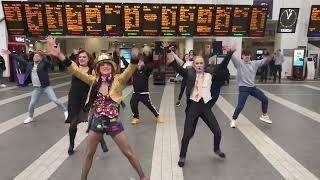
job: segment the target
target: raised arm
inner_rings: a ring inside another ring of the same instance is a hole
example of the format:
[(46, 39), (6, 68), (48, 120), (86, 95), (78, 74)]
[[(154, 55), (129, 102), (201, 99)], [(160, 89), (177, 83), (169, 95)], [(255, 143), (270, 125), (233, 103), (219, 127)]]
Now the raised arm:
[(123, 56), (120, 56), (120, 59), (123, 63), (126, 69), (129, 65), (129, 64)]
[(18, 61), (20, 63), (25, 66), (28, 64), (27, 59), (26, 61), (23, 57), (13, 53), (7, 49), (3, 49), (0, 51), (4, 54), (12, 56), (14, 61)]
[(139, 61), (141, 58), (141, 54), (139, 49), (137, 48), (132, 48), (131, 53), (131, 58), (132, 56), (131, 62), (126, 69), (126, 70), (119, 75), (119, 81), (121, 81), (123, 83), (127, 82), (131, 77), (137, 68), (137, 65)]
[(219, 70), (224, 69), (226, 69), (234, 52), (235, 51), (230, 50), (232, 51), (228, 51), (222, 62), (219, 64), (218, 68)]
[(175, 71), (181, 75), (181, 76), (185, 78), (185, 76), (186, 78), (188, 73), (187, 72), (188, 70), (184, 68), (180, 65), (179, 65), (177, 61), (174, 57), (174, 53), (172, 52), (171, 52), (167, 54), (167, 61), (168, 65), (173, 67)]

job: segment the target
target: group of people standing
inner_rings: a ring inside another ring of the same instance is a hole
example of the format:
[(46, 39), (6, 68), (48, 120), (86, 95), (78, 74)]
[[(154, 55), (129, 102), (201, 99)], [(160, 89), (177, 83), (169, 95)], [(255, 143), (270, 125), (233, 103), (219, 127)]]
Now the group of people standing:
[[(137, 156), (132, 149), (125, 135), (125, 131), (120, 116), (120, 105), (123, 99), (122, 91), (131, 77), (134, 91), (130, 101), (133, 117), (131, 124), (135, 125), (142, 122), (139, 115), (138, 105), (140, 101), (149, 108), (156, 118), (156, 123), (164, 123), (164, 119), (158, 112), (151, 102), (148, 84), (148, 80), (153, 68), (151, 54), (151, 49), (146, 48), (142, 50), (132, 47), (130, 63), (126, 61), (121, 53), (117, 56), (111, 56), (107, 54), (100, 56), (96, 59), (84, 49), (76, 51), (68, 58), (62, 52), (59, 45), (54, 37), (47, 37), (46, 53), (59, 59), (72, 75), (71, 86), (68, 96), (68, 109), (63, 105), (57, 98), (50, 84), (48, 72), (49, 65), (43, 52), (36, 52), (31, 63), (7, 50), (2, 50), (2, 53), (11, 55), (15, 61), (25, 64), (27, 77), (31, 77), (32, 83), (34, 88), (28, 110), (28, 117), (23, 123), (32, 122), (35, 105), (42, 94), (46, 93), (51, 100), (55, 102), (63, 113), (65, 118), (65, 122), (70, 124), (69, 129), (69, 142), (68, 154), (72, 155), (74, 151), (74, 143), (77, 132), (77, 125), (82, 122), (88, 122), (88, 133), (86, 150), (82, 168), (81, 180), (86, 180), (99, 142), (103, 151), (107, 152), (108, 148), (103, 137), (104, 133), (111, 137), (136, 171), (141, 180), (147, 180)], [(212, 112), (212, 108), (219, 98), (221, 87), (229, 76), (228, 65), (231, 59), (238, 71), (237, 80), (239, 87), (239, 93), (238, 104), (233, 116), (230, 126), (235, 129), (237, 119), (249, 95), (254, 96), (262, 102), (262, 114), (259, 120), (269, 123), (273, 123), (267, 114), (268, 100), (261, 90), (256, 87), (254, 82), (257, 70), (271, 60), (271, 56), (266, 56), (262, 61), (251, 61), (251, 53), (243, 50), (241, 61), (232, 54), (237, 50), (231, 47), (225, 47), (227, 54), (221, 63), (214, 69), (206, 68), (203, 57), (193, 55), (193, 51), (185, 55), (183, 64), (180, 59), (172, 50), (169, 43), (165, 42), (162, 45), (166, 53), (167, 65), (172, 66), (183, 78), (178, 100), (175, 106), (179, 106), (184, 90), (186, 95), (185, 121), (178, 166), (183, 167), (186, 161), (186, 156), (189, 143), (194, 134), (199, 118), (203, 120), (214, 135), (213, 142), (213, 151), (219, 158), (225, 158), (226, 154), (220, 148), (222, 133), (217, 120)], [(122, 61), (126, 68), (121, 74), (118, 62)]]
[[(260, 70), (261, 75), (260, 78), (260, 82), (267, 82), (268, 78), (268, 73), (270, 69), (270, 76), (273, 77), (273, 82), (275, 83), (277, 79), (277, 75), (278, 77), (278, 83), (281, 83), (281, 81), (282, 65), (284, 61), (284, 58), (282, 54), (280, 49), (277, 49), (272, 56), (272, 60), (268, 63), (262, 66)], [(264, 56), (269, 56), (269, 53), (265, 51)]]

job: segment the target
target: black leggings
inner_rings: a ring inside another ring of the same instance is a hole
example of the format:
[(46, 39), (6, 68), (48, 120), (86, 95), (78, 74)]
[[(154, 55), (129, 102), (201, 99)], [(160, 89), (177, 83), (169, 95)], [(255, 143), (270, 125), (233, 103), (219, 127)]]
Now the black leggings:
[(134, 116), (132, 117), (139, 119), (139, 114), (138, 105), (140, 101), (153, 113), (155, 117), (159, 116), (159, 114), (152, 103), (150, 99), (150, 95), (149, 94), (145, 94), (133, 93), (131, 98), (130, 103), (131, 109)]

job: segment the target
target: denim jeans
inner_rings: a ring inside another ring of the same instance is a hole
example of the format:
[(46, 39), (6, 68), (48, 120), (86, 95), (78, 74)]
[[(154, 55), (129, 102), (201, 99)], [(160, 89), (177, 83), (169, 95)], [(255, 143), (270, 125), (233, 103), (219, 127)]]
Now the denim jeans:
[(34, 113), (35, 105), (38, 101), (40, 97), (43, 93), (46, 93), (49, 99), (55, 103), (62, 112), (67, 111), (67, 110), (63, 103), (58, 100), (54, 92), (52, 87), (50, 86), (48, 86), (44, 88), (40, 87), (34, 87), (34, 90), (32, 91), (31, 100), (28, 109), (29, 118), (30, 117), (32, 118)]
[(263, 113), (267, 113), (268, 105), (268, 99), (262, 91), (255, 87), (252, 87), (240, 86), (239, 89), (238, 104), (233, 115), (233, 119), (236, 120), (244, 107), (246, 101), (248, 96), (250, 95), (256, 98), (261, 101), (262, 105), (262, 111)]

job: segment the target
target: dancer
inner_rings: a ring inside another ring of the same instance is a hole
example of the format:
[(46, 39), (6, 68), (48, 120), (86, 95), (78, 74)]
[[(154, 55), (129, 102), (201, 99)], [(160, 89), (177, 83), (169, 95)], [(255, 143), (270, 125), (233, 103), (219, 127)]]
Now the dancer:
[[(210, 90), (211, 88), (212, 78), (211, 74), (204, 72), (205, 68), (204, 59), (200, 56), (195, 56), (193, 60), (193, 64), (192, 68), (185, 69), (180, 66), (174, 58), (174, 54), (171, 50), (167, 50), (167, 63), (173, 67), (179, 74), (185, 78), (187, 82), (186, 93), (187, 99), (188, 99), (186, 111), (186, 117), (183, 136), (181, 143), (180, 158), (178, 164), (181, 167), (183, 167), (185, 163), (187, 150), (189, 143), (190, 139), (193, 137), (199, 117), (201, 117), (210, 129), (214, 135), (214, 147), (213, 149), (215, 154), (222, 158), (225, 158), (225, 154), (220, 149), (221, 135), (221, 131), (218, 123), (211, 109), (207, 104), (212, 98)], [(170, 45), (164, 41), (163, 47), (167, 47)]]
[(17, 55), (12, 53), (8, 50), (2, 49), (2, 53), (9, 55), (11, 55), (15, 61), (17, 61), (21, 64), (26, 67), (26, 72), (25, 81), (31, 75), (31, 79), (34, 89), (32, 92), (31, 98), (28, 109), (28, 117), (24, 121), (25, 124), (30, 122), (33, 121), (33, 118), (35, 106), (38, 101), (40, 97), (43, 93), (46, 93), (49, 99), (55, 103), (61, 111), (63, 111), (66, 120), (68, 116), (68, 112), (66, 108), (63, 103), (59, 100), (57, 98), (50, 83), (48, 71), (50, 65), (46, 58), (46, 57), (43, 53), (39, 51), (34, 53), (33, 60), (33, 62), (29, 62), (20, 56)]
[(239, 88), (238, 104), (234, 112), (233, 116), (233, 120), (231, 120), (230, 127), (235, 128), (236, 126), (236, 121), (244, 106), (248, 96), (250, 95), (258, 99), (262, 104), (262, 114), (259, 119), (267, 123), (271, 124), (272, 122), (267, 114), (268, 104), (268, 99), (262, 91), (256, 87), (255, 82), (256, 73), (259, 67), (260, 67), (266, 64), (267, 62), (272, 60), (272, 56), (266, 56), (261, 60), (251, 61), (251, 52), (248, 50), (243, 50), (242, 55), (242, 60), (239, 59), (234, 56), (233, 55), (231, 59), (234, 65), (237, 70), (237, 81)]
[[(186, 86), (186, 79), (184, 78), (182, 78), (181, 87), (180, 85), (180, 90), (177, 103), (176, 102), (176, 107), (178, 107), (182, 104), (180, 102), (183, 94), (185, 90)], [(184, 60), (183, 68), (186, 68), (191, 67), (193, 62), (192, 61), (189, 56), (189, 54), (185, 54), (184, 58), (183, 62)], [(178, 57), (178, 55), (177, 57), (175, 53), (175, 58), (177, 61)]]
[[(90, 86), (76, 77), (77, 76), (72, 76), (71, 85), (68, 96), (68, 117), (65, 122), (70, 124), (69, 129), (69, 142), (70, 142), (68, 150), (68, 154), (71, 155), (74, 153), (74, 141), (76, 136), (77, 130), (77, 125), (82, 122), (86, 122), (88, 114), (86, 112), (85, 108), (85, 104), (87, 96)], [(79, 68), (79, 71), (92, 75), (93, 71), (94, 59), (87, 51), (83, 50), (74, 50), (73, 56), (70, 56), (70, 59), (75, 62)], [(108, 149), (106, 144), (102, 136), (100, 143), (103, 151), (107, 153)]]
[[(151, 74), (153, 70), (152, 57), (151, 55), (152, 51), (150, 47), (144, 47), (143, 50), (143, 55), (144, 61), (139, 61), (137, 69), (134, 73), (132, 77), (133, 81), (132, 82), (134, 90), (130, 102), (131, 109), (133, 114), (133, 119), (131, 122), (132, 125), (136, 125), (142, 123), (140, 119), (138, 107), (139, 102), (141, 101), (153, 114), (157, 119), (158, 124), (159, 123), (164, 123), (164, 119), (158, 112), (152, 103), (150, 98), (149, 85), (148, 80), (149, 82), (149, 77)], [(120, 56), (122, 61), (126, 68), (129, 64), (125, 59), (122, 54)]]
[(142, 169), (139, 161), (135, 154), (132, 150), (125, 135), (124, 129), (120, 120), (119, 111), (119, 104), (122, 99), (122, 91), (125, 85), (136, 69), (139, 59), (138, 55), (139, 51), (135, 48), (132, 49), (132, 61), (126, 70), (121, 74), (115, 74), (118, 68), (110, 56), (107, 58), (96, 61), (95, 68), (97, 76), (91, 75), (80, 71), (78, 66), (70, 60), (66, 58), (60, 49), (60, 46), (56, 44), (54, 37), (49, 36), (47, 39), (47, 51), (51, 54), (59, 58), (68, 68), (71, 73), (91, 86), (88, 95), (86, 107), (90, 108), (89, 114), (88, 141), (81, 176), (81, 180), (86, 180), (90, 169), (97, 146), (103, 135), (105, 133), (111, 136), (122, 152), (128, 159), (131, 164), (135, 169), (140, 177), (140, 180), (147, 180)]

